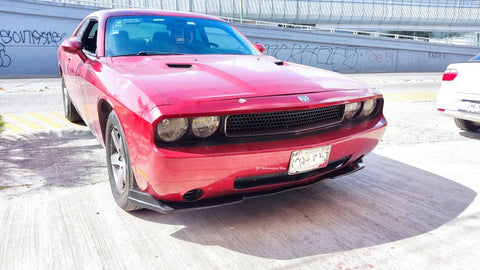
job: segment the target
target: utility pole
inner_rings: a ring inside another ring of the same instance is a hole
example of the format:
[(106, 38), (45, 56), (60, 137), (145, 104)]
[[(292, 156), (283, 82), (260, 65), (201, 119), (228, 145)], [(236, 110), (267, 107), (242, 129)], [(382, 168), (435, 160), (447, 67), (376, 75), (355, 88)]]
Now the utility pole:
[(244, 5), (243, 0), (241, 0), (241, 9), (240, 18), (240, 22), (243, 23), (244, 15)]

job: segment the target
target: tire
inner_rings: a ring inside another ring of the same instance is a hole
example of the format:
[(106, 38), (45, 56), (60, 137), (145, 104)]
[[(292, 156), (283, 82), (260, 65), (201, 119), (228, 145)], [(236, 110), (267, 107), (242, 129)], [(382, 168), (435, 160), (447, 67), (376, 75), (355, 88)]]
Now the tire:
[(81, 117), (80, 116), (72, 103), (68, 93), (64, 79), (62, 78), (62, 92), (63, 100), (64, 114), (66, 119), (73, 123), (82, 121)]
[(130, 191), (134, 184), (134, 179), (133, 172), (131, 167), (128, 149), (124, 133), (119, 120), (114, 111), (112, 111), (109, 116), (106, 126), (105, 144), (106, 150), (106, 158), (110, 184), (112, 194), (116, 203), (125, 211), (134, 211), (142, 208), (132, 203), (128, 199)]
[(460, 128), (461, 130), (470, 131), (477, 131), (479, 128), (480, 130), (480, 125), (472, 121), (465, 120), (456, 118), (454, 118), (455, 123), (459, 129)]

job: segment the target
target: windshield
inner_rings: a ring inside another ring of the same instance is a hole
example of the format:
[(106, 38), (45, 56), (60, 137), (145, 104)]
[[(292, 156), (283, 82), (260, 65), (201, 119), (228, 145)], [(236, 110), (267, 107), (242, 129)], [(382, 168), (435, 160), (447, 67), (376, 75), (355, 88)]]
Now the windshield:
[(156, 16), (127, 16), (125, 17), (113, 17), (108, 19), (106, 27), (105, 46), (105, 56), (112, 56), (139, 55), (160, 55), (183, 54), (243, 54), (254, 55), (259, 54), (255, 48), (240, 34), (227, 23), (213, 20), (182, 17)]
[(480, 61), (480, 54), (477, 55), (467, 61), (471, 62), (475, 62)]

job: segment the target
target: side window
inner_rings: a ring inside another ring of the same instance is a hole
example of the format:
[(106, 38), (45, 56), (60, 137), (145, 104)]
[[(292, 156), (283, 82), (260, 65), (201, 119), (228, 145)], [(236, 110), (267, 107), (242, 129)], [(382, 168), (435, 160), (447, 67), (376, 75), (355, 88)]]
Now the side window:
[(480, 61), (480, 54), (479, 54), (475, 56), (468, 61), (474, 62), (472, 61)]
[(87, 23), (84, 31), (82, 35), (80, 40), (82, 41), (84, 48), (84, 50), (92, 54), (96, 54), (97, 43), (98, 23), (97, 21), (92, 19)]
[(80, 27), (78, 31), (75, 33), (75, 37), (77, 40), (81, 40), (81, 38), (87, 27), (89, 23), (89, 21), (85, 21)]

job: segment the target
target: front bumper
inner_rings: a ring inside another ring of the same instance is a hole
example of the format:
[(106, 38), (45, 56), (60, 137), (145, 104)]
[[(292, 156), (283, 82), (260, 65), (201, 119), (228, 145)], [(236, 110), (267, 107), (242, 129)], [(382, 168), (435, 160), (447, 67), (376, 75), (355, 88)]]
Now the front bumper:
[[(310, 184), (321, 179), (335, 177), (356, 170), (361, 167), (361, 158), (372, 151), (384, 134), (387, 122), (382, 115), (376, 119), (349, 127), (307, 136), (293, 138), (286, 140), (277, 140), (238, 144), (161, 148), (144, 145), (142, 152), (138, 157), (133, 168), (138, 185), (138, 190), (134, 190), (130, 199), (135, 203), (145, 207), (167, 213), (170, 209), (178, 209), (216, 205), (241, 201), (248, 196), (255, 196), (280, 191)], [(331, 144), (329, 165), (336, 165), (316, 170), (313, 174), (284, 177), (287, 173), (292, 151), (314, 148)], [(194, 190), (201, 190), (202, 194), (191, 202), (185, 199), (186, 194)]]
[[(271, 195), (289, 190), (296, 189), (289, 187), (285, 187), (270, 191), (247, 193), (243, 193), (220, 197), (202, 200), (195, 202), (175, 202), (161, 201), (148, 193), (133, 189), (129, 192), (129, 201), (144, 208), (167, 214), (174, 211), (197, 210), (234, 204), (243, 202), (245, 199), (250, 198)], [(302, 188), (306, 186), (314, 184), (321, 180), (334, 178), (356, 172), (364, 168), (363, 159), (361, 158), (349, 165), (322, 175), (314, 177), (314, 180), (305, 185), (296, 188)]]

